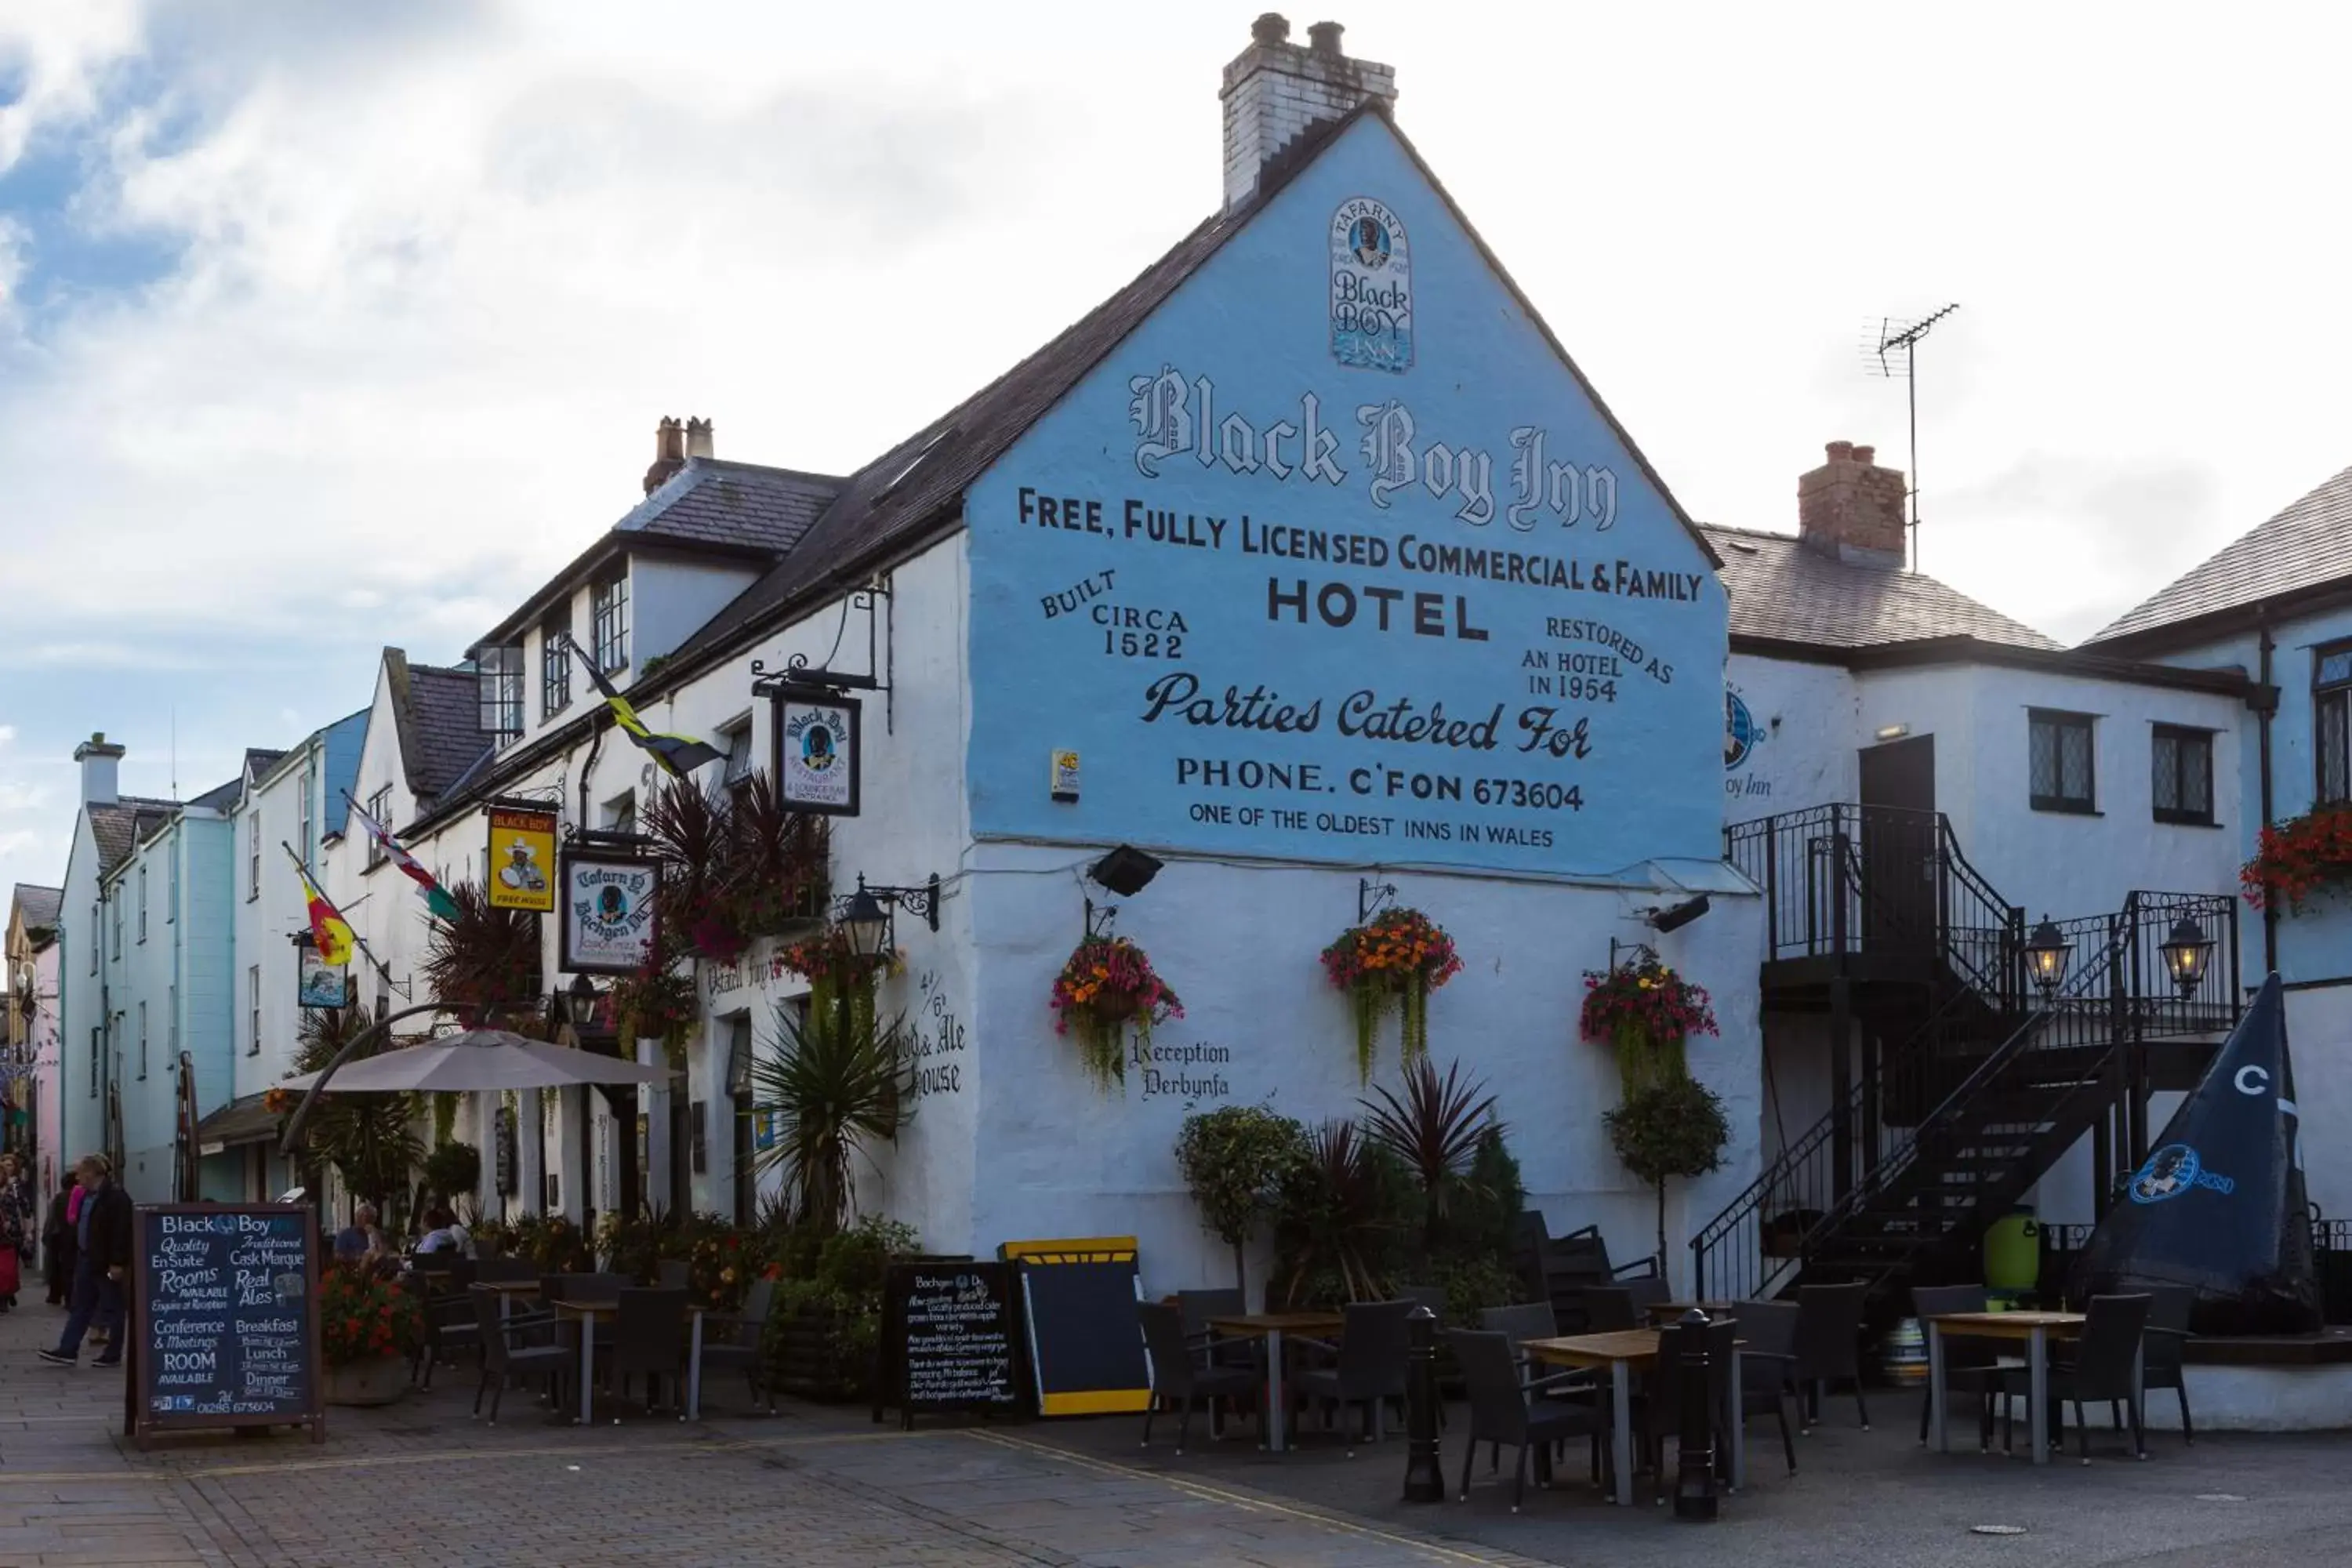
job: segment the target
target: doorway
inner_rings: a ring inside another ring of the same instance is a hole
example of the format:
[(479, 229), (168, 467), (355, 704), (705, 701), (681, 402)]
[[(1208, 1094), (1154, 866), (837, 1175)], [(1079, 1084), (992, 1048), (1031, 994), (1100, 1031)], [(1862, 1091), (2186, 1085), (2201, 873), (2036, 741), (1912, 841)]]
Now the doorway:
[(1865, 951), (1889, 954), (1931, 954), (1937, 931), (1937, 877), (1941, 850), (1936, 806), (1934, 736), (1925, 735), (1864, 748), (1860, 751), (1860, 874), (1863, 942)]

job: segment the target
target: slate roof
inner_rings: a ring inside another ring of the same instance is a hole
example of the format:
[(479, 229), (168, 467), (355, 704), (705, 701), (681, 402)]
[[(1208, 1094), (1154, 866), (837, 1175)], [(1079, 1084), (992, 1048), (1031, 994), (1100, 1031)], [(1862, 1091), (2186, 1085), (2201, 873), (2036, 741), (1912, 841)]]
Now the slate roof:
[(245, 754), (244, 779), (248, 782), (257, 780), (289, 754), (288, 751), (280, 749), (247, 748)]
[(479, 727), (479, 699), (477, 675), (469, 669), (413, 665), (408, 667), (408, 700), (400, 736), (407, 782), (412, 792), (421, 802), (439, 795), (470, 770), (491, 747), (491, 740)]
[(167, 824), (181, 809), (180, 803), (155, 798), (121, 795), (115, 803), (86, 806), (100, 857), (100, 876), (112, 872), (125, 861), (138, 843)]
[[(250, 777), (251, 759), (257, 753), (248, 751), (247, 775), (228, 781), (193, 798), (187, 805), (210, 810), (226, 811), (233, 808), (242, 800), (247, 777)], [(265, 756), (280, 756), (284, 753), (260, 752)]]
[[(1265, 167), (1255, 195), (1207, 218), (1136, 278), (1002, 376), (852, 474), (803, 542), (677, 649), (671, 663), (681, 679), (699, 656), (719, 654), (771, 616), (849, 583), (924, 537), (959, 526), (963, 491), (1340, 135), (1367, 115), (1387, 119), (1387, 104), (1375, 98), (1339, 119), (1309, 128)], [(1407, 138), (1391, 124), (1390, 131), (1514, 298), (1704, 551), (1711, 549), (1641, 453)]]
[(2146, 637), (2156, 631), (2352, 578), (2352, 468), (2346, 468), (2088, 638), (2086, 646)]
[(1940, 637), (1969, 637), (1988, 643), (2046, 650), (2060, 648), (2058, 642), (1969, 597), (1931, 577), (1891, 568), (1851, 564), (1801, 544), (1795, 535), (1702, 524), (1722, 561), (1720, 574), (1728, 591), (1730, 635), (1850, 650)]
[(13, 901), (22, 912), (24, 922), (27, 927), (54, 929), (58, 922), (62, 902), (62, 889), (19, 883), (13, 887)]
[(706, 458), (688, 458), (683, 467), (612, 531), (781, 554), (795, 546), (843, 488), (844, 479)]

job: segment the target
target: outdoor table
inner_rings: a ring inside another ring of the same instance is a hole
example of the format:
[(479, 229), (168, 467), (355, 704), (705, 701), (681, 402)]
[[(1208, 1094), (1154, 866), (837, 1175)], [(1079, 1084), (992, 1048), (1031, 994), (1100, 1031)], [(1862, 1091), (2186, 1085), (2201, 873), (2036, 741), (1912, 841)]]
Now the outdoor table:
[(1263, 1339), (1265, 1342), (1267, 1369), (1266, 1406), (1263, 1426), (1263, 1447), (1275, 1453), (1285, 1450), (1286, 1405), (1285, 1394), (1283, 1341), (1285, 1333), (1318, 1334), (1337, 1333), (1346, 1322), (1342, 1313), (1328, 1311), (1294, 1311), (1214, 1317), (1208, 1321), (1211, 1329), (1236, 1337)]
[[(617, 1300), (560, 1300), (551, 1304), (558, 1315), (579, 1320), (581, 1350), (579, 1425), (592, 1425), (594, 1326), (600, 1319), (617, 1317)], [(705, 1309), (690, 1305), (685, 1309), (689, 1318), (689, 1350), (685, 1420), (698, 1420), (700, 1368)], [(620, 1424), (616, 1414), (613, 1424)]]
[(512, 1303), (517, 1298), (537, 1297), (541, 1289), (540, 1282), (534, 1279), (478, 1281), (479, 1288), (498, 1294), (499, 1301), (499, 1314), (502, 1321), (511, 1315)]
[[(1654, 1368), (1664, 1334), (1657, 1329), (1521, 1341), (1521, 1347), (1531, 1359), (1549, 1364), (1579, 1369), (1605, 1367), (1610, 1371), (1612, 1394), (1612, 1449), (1615, 1484), (1613, 1502), (1624, 1507), (1633, 1502), (1633, 1460), (1631, 1426), (1632, 1376), (1634, 1372)], [(1731, 1486), (1735, 1491), (1745, 1485), (1744, 1422), (1738, 1408), (1743, 1384), (1740, 1342), (1735, 1342), (1729, 1376), (1735, 1405), (1729, 1425)]]
[[(1930, 1396), (1930, 1424), (1937, 1451), (1949, 1453), (1943, 1336), (1948, 1331), (1969, 1338), (2023, 1340), (2028, 1345), (2030, 1428), (2032, 1463), (2049, 1463), (2047, 1409), (2049, 1339), (2076, 1337), (2085, 1321), (2084, 1314), (2063, 1312), (2018, 1311), (2014, 1312), (1969, 1312), (1936, 1315), (1926, 1320)], [(2137, 1396), (2143, 1374), (2142, 1357), (2135, 1354), (2134, 1383)]]

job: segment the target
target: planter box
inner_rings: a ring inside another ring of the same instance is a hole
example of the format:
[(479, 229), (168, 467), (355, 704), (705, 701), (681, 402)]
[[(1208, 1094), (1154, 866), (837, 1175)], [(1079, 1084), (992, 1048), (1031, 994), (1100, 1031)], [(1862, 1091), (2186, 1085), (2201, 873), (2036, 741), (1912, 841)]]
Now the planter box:
[(767, 1376), (770, 1391), (819, 1402), (842, 1403), (859, 1397), (866, 1369), (846, 1365), (836, 1345), (836, 1334), (845, 1321), (841, 1314), (820, 1309), (805, 1309), (787, 1314), (779, 1310), (779, 1321), (770, 1325)]
[(395, 1354), (324, 1369), (323, 1401), (330, 1405), (361, 1407), (387, 1405), (401, 1399), (410, 1387), (409, 1364), (407, 1357)]

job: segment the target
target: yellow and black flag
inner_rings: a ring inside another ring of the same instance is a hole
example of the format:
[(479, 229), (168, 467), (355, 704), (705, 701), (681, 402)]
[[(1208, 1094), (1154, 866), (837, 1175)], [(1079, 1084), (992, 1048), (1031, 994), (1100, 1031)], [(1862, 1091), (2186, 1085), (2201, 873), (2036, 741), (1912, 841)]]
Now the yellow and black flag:
[(721, 759), (726, 754), (698, 738), (681, 734), (652, 731), (578, 643), (565, 637), (590, 679), (613, 712), (617, 725), (639, 748), (650, 753), (671, 776), (682, 777), (696, 767)]

